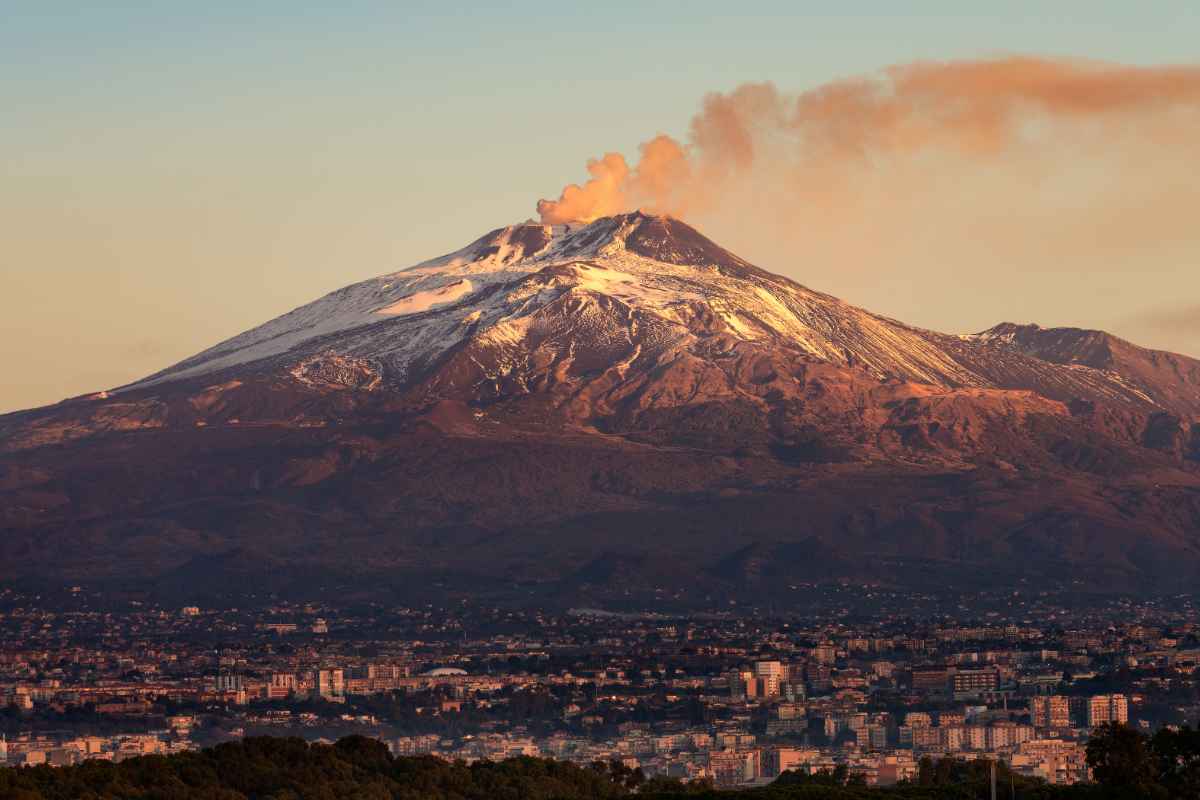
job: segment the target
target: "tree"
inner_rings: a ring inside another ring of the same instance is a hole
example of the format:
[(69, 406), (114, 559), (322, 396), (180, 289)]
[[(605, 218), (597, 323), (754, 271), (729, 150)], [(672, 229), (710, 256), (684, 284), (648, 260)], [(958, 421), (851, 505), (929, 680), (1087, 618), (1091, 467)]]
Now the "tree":
[(696, 779), (685, 783), (681, 779), (662, 776), (657, 776), (646, 781), (639, 789), (639, 794), (653, 796), (666, 795), (704, 794), (714, 792), (715, 788), (711, 778)]
[(1113, 723), (1108, 723), (1093, 731), (1087, 746), (1087, 763), (1093, 772), (1094, 779), (1114, 796), (1143, 798), (1166, 797), (1166, 793), (1158, 781), (1158, 769), (1146, 736), (1125, 725)]
[(1165, 728), (1157, 732), (1149, 742), (1154, 755), (1160, 782), (1173, 797), (1200, 797), (1200, 729), (1194, 730), (1186, 726), (1177, 730)]
[(921, 786), (933, 786), (936, 781), (936, 769), (934, 761), (930, 756), (926, 755), (920, 759), (918, 766), (918, 772), (916, 780), (917, 784)]

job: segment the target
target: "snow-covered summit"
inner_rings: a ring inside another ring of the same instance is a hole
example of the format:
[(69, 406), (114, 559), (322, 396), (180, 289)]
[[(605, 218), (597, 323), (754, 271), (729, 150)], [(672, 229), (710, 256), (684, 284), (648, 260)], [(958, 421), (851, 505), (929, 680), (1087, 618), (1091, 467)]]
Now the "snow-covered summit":
[[(191, 357), (128, 388), (138, 388), (257, 363), (298, 362), (320, 351), (370, 361), (382, 372), (384, 381), (401, 382), (469, 339), (511, 341), (533, 322), (537, 313), (565, 294), (586, 303), (601, 298), (621, 304), (626, 314), (651, 317), (649, 328), (661, 328), (681, 347), (697, 336), (698, 325), (736, 339), (779, 342), (825, 360), (862, 366), (880, 374), (930, 381), (949, 379), (970, 384), (972, 377), (926, 342), (922, 332), (866, 312), (752, 266), (677, 219), (632, 213), (578, 225), (549, 226), (525, 222), (492, 231), (459, 250), (403, 270), (348, 286)], [(581, 335), (596, 334), (583, 311), (579, 316)], [(611, 330), (602, 335), (630, 337), (628, 331)]]
[(303, 382), (345, 380), (356, 388), (407, 387), (458, 360), (436, 390), (457, 392), (490, 384), (493, 391), (530, 391), (549, 380), (585, 380), (599, 371), (647, 372), (683, 357), (717, 358), (740, 346), (780, 348), (806, 358), (864, 372), (880, 380), (901, 380), (947, 387), (1028, 388), (1055, 399), (1119, 397), (1143, 404), (1153, 395), (1136, 376), (1122, 375), (1093, 359), (1055, 357), (1057, 349), (1033, 347), (1031, 337), (1046, 338), (1049, 330), (1005, 324), (973, 336), (951, 336), (917, 328), (869, 312), (749, 264), (678, 219), (633, 212), (583, 224), (551, 226), (528, 222), (493, 230), (459, 250), (408, 268), (350, 285), (193, 356), (126, 389), (139, 389), (175, 381), (251, 372), (290, 375)]

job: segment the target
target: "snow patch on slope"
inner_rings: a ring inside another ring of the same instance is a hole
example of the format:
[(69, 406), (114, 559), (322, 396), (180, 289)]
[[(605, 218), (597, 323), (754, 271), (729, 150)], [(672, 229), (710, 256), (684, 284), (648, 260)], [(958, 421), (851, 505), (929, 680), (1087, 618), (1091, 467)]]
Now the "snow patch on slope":
[(398, 316), (426, 311), (438, 306), (454, 302), (472, 293), (473, 286), (470, 280), (462, 279), (446, 286), (419, 292), (409, 295), (375, 312), (384, 316)]

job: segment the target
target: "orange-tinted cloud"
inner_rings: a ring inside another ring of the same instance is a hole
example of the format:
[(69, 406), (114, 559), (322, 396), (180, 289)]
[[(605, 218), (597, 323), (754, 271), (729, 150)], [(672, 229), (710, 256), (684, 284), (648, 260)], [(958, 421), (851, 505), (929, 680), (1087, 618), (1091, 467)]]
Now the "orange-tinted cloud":
[(536, 208), (545, 224), (557, 224), (580, 220), (589, 220), (623, 211), (626, 207), (625, 184), (629, 169), (624, 157), (616, 153), (608, 153), (602, 159), (589, 161), (587, 168), (592, 178), (582, 186), (571, 184), (565, 187), (557, 201), (541, 200)]
[[(638, 207), (665, 213), (699, 215), (713, 213), (728, 197), (750, 191), (773, 198), (773, 212), (786, 216), (805, 209), (827, 214), (834, 204), (851, 201), (858, 170), (875, 171), (883, 163), (942, 156), (999, 164), (1011, 149), (1044, 144), (1048, 152), (1091, 128), (1107, 126), (1125, 148), (1134, 138), (1148, 148), (1194, 135), (1194, 113), (1200, 103), (1200, 66), (1143, 68), (1099, 63), (1027, 58), (984, 61), (910, 64), (891, 68), (881, 74), (835, 82), (796, 96), (785, 95), (770, 84), (746, 84), (727, 94), (710, 94), (692, 121), (686, 145), (662, 134), (642, 145), (640, 161), (632, 168), (616, 153), (587, 165), (593, 177), (583, 186), (568, 186), (557, 201), (542, 200), (537, 207), (545, 223), (585, 220)], [(1173, 118), (1181, 110), (1193, 116)]]

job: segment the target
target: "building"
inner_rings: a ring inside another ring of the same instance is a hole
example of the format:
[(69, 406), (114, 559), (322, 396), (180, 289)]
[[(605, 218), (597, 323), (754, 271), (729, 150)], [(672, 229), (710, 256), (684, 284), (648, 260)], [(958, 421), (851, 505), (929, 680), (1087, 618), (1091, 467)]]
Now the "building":
[(782, 702), (772, 709), (772, 716), (768, 719), (766, 729), (769, 736), (777, 736), (783, 734), (800, 734), (806, 730), (808, 724), (805, 706), (799, 703), (791, 702)]
[(762, 776), (774, 778), (785, 772), (801, 768), (820, 756), (819, 751), (815, 750), (791, 748), (773, 748), (764, 752), (762, 762), (763, 767)]
[(780, 693), (781, 684), (784, 678), (784, 669), (782, 663), (778, 661), (761, 661), (754, 664), (754, 678), (757, 683), (757, 696), (766, 697), (777, 697)]
[(1128, 705), (1127, 698), (1119, 693), (1111, 695), (1099, 695), (1091, 697), (1087, 702), (1087, 726), (1093, 728), (1112, 722), (1122, 724), (1128, 723)]
[(175, 715), (167, 718), (167, 722), (172, 731), (181, 735), (186, 735), (196, 726), (196, 718), (191, 715)]
[(1071, 712), (1069, 698), (1059, 695), (1047, 695), (1030, 698), (1030, 710), (1033, 726), (1042, 729), (1065, 729), (1071, 727)]
[(993, 724), (985, 729), (987, 734), (986, 743), (986, 750), (995, 751), (1014, 747), (1024, 742), (1032, 740), (1034, 736), (1034, 727), (1027, 725), (1021, 725), (1010, 722), (1001, 721)]
[(939, 735), (939, 746), (950, 751), (956, 751), (964, 749), (966, 742), (966, 730), (964, 726), (960, 725), (952, 726), (941, 726), (935, 729)]
[(1086, 749), (1081, 743), (1050, 739), (1026, 741), (1019, 746), (1018, 750), (1012, 757), (1010, 764), (1015, 771), (1028, 776), (1039, 777), (1053, 784), (1071, 784), (1089, 780), (1090, 775), (1086, 762)]
[(837, 659), (837, 649), (830, 643), (823, 643), (812, 649), (811, 654), (813, 661), (819, 664), (829, 666), (835, 664)]
[(952, 678), (954, 693), (956, 697), (976, 697), (989, 692), (993, 692), (999, 687), (999, 672), (994, 668), (987, 668), (983, 669), (968, 669), (955, 671)]
[(340, 669), (322, 669), (317, 671), (316, 692), (319, 696), (328, 700), (339, 700), (345, 696), (345, 684), (344, 671)]
[(868, 724), (856, 730), (856, 742), (860, 749), (878, 751), (888, 748), (888, 732), (886, 726), (879, 724)]
[(751, 670), (739, 670), (728, 673), (729, 688), (733, 700), (742, 700), (757, 697), (757, 683)]
[(215, 680), (215, 691), (220, 692), (241, 692), (244, 688), (244, 680), (241, 675), (231, 674), (219, 674)]
[(401, 737), (388, 743), (394, 756), (411, 756), (432, 753), (437, 747), (440, 738), (436, 735), (421, 735), (409, 737)]
[(297, 676), (292, 673), (272, 673), (269, 681), (265, 688), (266, 690), (266, 698), (269, 700), (286, 699), (296, 692), (298, 685)]
[(746, 764), (748, 760), (749, 753), (739, 752), (732, 750), (714, 750), (708, 752), (708, 773), (718, 787), (724, 789), (731, 789), (746, 780)]
[(944, 729), (933, 727), (909, 727), (913, 750), (926, 750), (938, 748), (942, 746), (942, 738), (941, 731)]
[(818, 694), (827, 691), (832, 688), (832, 669), (827, 665), (814, 663), (807, 664), (805, 671), (805, 675), (808, 687), (813, 693)]
[(953, 672), (950, 667), (943, 666), (923, 666), (913, 667), (911, 671), (911, 685), (914, 692), (927, 693), (945, 692), (951, 687)]
[(900, 781), (913, 780), (918, 776), (918, 765), (909, 755), (901, 755), (889, 755), (884, 757), (878, 766), (876, 784), (883, 786), (892, 785)]
[(723, 732), (718, 734), (716, 738), (716, 744), (718, 749), (727, 750), (743, 750), (751, 748), (755, 746), (757, 739), (753, 734), (735, 731), (733, 732)]

